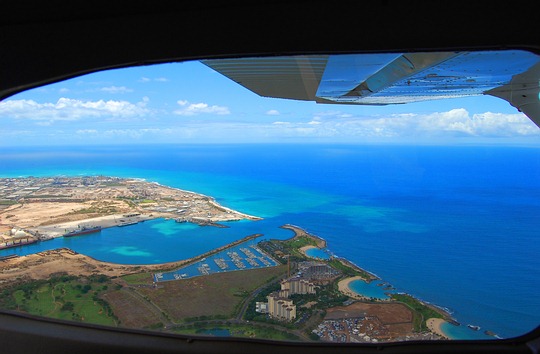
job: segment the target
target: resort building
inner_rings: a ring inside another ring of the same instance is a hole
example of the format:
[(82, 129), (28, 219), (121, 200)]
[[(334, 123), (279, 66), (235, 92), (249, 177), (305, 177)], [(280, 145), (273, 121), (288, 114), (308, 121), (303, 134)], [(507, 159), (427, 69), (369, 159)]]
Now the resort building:
[(328, 283), (332, 281), (336, 278), (341, 275), (341, 272), (333, 268), (325, 263), (320, 262), (308, 261), (298, 263), (298, 275), (305, 279), (309, 279), (310, 282), (317, 284), (324, 284)]
[(274, 292), (267, 296), (268, 302), (268, 313), (272, 318), (284, 321), (293, 321), (296, 317), (296, 305), (294, 305), (292, 300), (285, 297), (280, 296), (279, 292)]
[(314, 284), (307, 280), (298, 276), (296, 276), (285, 280), (281, 282), (281, 291), (287, 291), (288, 295), (299, 294), (315, 294), (316, 292)]

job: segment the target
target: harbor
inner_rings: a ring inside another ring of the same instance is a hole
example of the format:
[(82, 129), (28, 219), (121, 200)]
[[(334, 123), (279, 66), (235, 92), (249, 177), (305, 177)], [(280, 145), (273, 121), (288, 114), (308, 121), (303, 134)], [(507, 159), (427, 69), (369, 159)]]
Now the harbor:
[(214, 273), (253, 269), (260, 268), (278, 266), (280, 263), (258, 247), (256, 242), (256, 238), (251, 237), (247, 240), (243, 240), (243, 242), (230, 244), (207, 254), (203, 257), (199, 257), (189, 264), (173, 271), (167, 272), (158, 272), (154, 274), (154, 282), (159, 282), (185, 279), (200, 276), (210, 275)]

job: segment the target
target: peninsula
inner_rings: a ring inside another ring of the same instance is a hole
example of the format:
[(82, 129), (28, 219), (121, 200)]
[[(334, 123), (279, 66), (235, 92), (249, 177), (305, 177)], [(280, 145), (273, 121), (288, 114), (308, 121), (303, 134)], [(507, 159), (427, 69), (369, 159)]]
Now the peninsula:
[(84, 177), (52, 177), (0, 178), (0, 249), (66, 235), (71, 232), (75, 233), (101, 228), (127, 225), (155, 218), (171, 218), (181, 222), (190, 222), (202, 225), (220, 226), (219, 222), (245, 219), (256, 220), (260, 218), (238, 212), (220, 205), (212, 197), (192, 192), (169, 187), (139, 179), (101, 176), (88, 176)]

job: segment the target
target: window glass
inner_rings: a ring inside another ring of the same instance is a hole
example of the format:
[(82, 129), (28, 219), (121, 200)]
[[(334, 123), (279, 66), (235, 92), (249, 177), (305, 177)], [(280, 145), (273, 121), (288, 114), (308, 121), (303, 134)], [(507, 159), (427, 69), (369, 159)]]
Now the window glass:
[(540, 224), (540, 130), (534, 122), (540, 119), (505, 96), (516, 83), (538, 85), (538, 56), (522, 51), (494, 52), (397, 53), (380, 55), (330, 55), (193, 61), (103, 71), (27, 91), (0, 102), (0, 308), (84, 323), (201, 336), (227, 336), (292, 341), (347, 343), (373, 343), (444, 339), (493, 340), (518, 336), (533, 330), (540, 323), (540, 275), (538, 231)]

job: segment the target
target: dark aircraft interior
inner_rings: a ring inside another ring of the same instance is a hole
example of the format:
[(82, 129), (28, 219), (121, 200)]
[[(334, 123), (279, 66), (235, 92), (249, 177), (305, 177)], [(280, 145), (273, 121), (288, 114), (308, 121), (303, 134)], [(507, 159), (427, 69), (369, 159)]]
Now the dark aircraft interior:
[[(315, 54), (501, 50), (518, 49), (540, 54), (540, 38), (538, 34), (538, 14), (532, 1), (403, 1), (386, 0), (364, 1), (275, 0), (183, 1), (164, 0), (160, 1), (75, 1), (53, 0), (42, 2), (23, 0), (2, 1), (0, 28), (0, 99), (47, 84), (106, 69), (191, 60), (282, 55)], [(0, 310), (0, 352), (6, 353), (223, 353), (403, 353), (540, 353), (540, 327), (520, 337), (493, 341), (444, 341), (379, 344), (345, 344), (276, 342), (251, 339), (190, 337), (67, 322)]]

